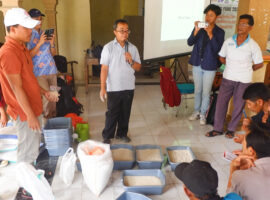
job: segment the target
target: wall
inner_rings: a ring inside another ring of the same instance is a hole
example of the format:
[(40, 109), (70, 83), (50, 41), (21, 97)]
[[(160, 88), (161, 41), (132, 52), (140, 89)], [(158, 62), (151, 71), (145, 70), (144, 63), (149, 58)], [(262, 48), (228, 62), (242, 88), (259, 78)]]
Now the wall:
[(89, 0), (58, 0), (58, 4), (56, 7), (57, 15), (56, 17), (58, 34), (59, 54), (67, 57), (68, 61), (74, 60), (78, 61), (78, 65), (75, 64), (74, 72), (75, 76), (76, 84), (82, 83), (84, 76), (84, 58), (85, 54), (84, 50), (90, 47), (91, 39), (90, 14), (90, 4)]
[(99, 44), (103, 45), (105, 44), (114, 38), (113, 31), (112, 33), (113, 27), (112, 29), (113, 24), (116, 19), (120, 18), (120, 0), (91, 0), (91, 16), (92, 38), (95, 42), (95, 44)]
[(124, 18), (125, 14), (127, 16), (137, 16), (139, 11), (139, 1), (137, 0), (131, 0), (133, 1), (127, 0), (121, 0), (120, 3), (120, 17), (123, 18)]
[(113, 31), (113, 27), (112, 29), (113, 24), (116, 19), (122, 18), (126, 15), (138, 15), (139, 5), (139, 1), (137, 0), (91, 0), (91, 16), (92, 38), (95, 42), (95, 44), (99, 44), (103, 45), (105, 44), (114, 38)]
[(258, 43), (262, 50), (266, 50), (266, 47), (268, 39), (270, 22), (270, 17), (269, 19), (270, 13), (270, 7), (269, 0), (259, 0), (261, 1), (255, 0), (239, 0), (238, 13), (238, 17), (243, 14), (251, 14), (254, 18), (255, 23), (251, 32), (250, 31), (251, 36)]
[(3, 14), (4, 13), (0, 12), (0, 42), (3, 43), (5, 42), (5, 35), (6, 35), (5, 31), (4, 20)]
[[(36, 8), (40, 10), (44, 13), (44, 11), (45, 9), (43, 4), (42, 1), (36, 0), (23, 0), (22, 3), (21, 7), (28, 11), (32, 8)], [(1, 11), (0, 14), (0, 42), (4, 43), (5, 39), (5, 34), (6, 36), (5, 30), (3, 13)], [(44, 18), (43, 26), (44, 30), (47, 26), (47, 23), (46, 18)]]
[[(43, 2), (40, 0), (23, 0), (22, 3), (22, 8), (23, 8), (27, 11), (28, 11), (33, 8), (37, 8), (38, 9), (43, 13), (45, 13), (45, 8)], [(42, 29), (44, 29), (44, 30), (48, 28), (47, 26), (47, 22), (46, 15), (43, 19), (43, 22)]]

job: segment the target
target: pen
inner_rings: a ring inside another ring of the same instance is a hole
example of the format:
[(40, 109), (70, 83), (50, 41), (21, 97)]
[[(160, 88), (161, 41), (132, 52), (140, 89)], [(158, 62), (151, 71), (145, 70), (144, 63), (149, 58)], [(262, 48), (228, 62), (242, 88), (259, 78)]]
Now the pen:
[(243, 113), (245, 118), (247, 118), (247, 116), (245, 110), (243, 108)]

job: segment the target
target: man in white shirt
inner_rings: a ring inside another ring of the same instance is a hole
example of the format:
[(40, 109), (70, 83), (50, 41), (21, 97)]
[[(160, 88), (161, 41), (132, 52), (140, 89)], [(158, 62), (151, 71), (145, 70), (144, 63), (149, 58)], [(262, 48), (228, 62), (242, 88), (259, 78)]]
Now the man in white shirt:
[(223, 79), (219, 92), (216, 108), (214, 122), (214, 126), (213, 130), (205, 134), (207, 137), (211, 137), (223, 134), (223, 128), (226, 115), (228, 107), (229, 100), (233, 97), (233, 103), (234, 107), (231, 120), (228, 125), (225, 135), (228, 138), (233, 138), (235, 130), (242, 115), (242, 111), (244, 107), (245, 103), (242, 97), (245, 90), (248, 87), (252, 80), (252, 75), (253, 71), (258, 69), (263, 66), (263, 61), (262, 54), (260, 48), (256, 42), (251, 38), (249, 34), (254, 24), (254, 18), (250, 15), (246, 14), (240, 16), (238, 24), (238, 29), (237, 33), (232, 37), (227, 39), (224, 43), (219, 54), (221, 62), (226, 65), (223, 75)]
[(105, 127), (102, 134), (105, 143), (110, 144), (110, 139), (114, 137), (116, 130), (116, 138), (123, 140), (125, 142), (130, 142), (130, 138), (127, 136), (129, 120), (134, 93), (135, 85), (135, 71), (139, 71), (141, 67), (141, 62), (137, 48), (127, 40), (130, 32), (127, 21), (122, 19), (118, 19), (113, 26), (115, 37), (115, 39), (104, 46), (101, 56), (100, 64), (102, 65), (100, 78), (101, 80), (101, 86), (100, 97), (103, 102), (107, 96), (107, 107)]

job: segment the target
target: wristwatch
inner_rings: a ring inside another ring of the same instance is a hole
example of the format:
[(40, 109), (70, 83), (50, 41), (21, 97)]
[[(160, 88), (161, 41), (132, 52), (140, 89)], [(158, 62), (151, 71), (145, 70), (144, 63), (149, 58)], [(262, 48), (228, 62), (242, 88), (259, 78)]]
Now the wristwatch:
[(135, 62), (134, 61), (133, 59), (131, 63), (129, 64), (132, 66), (133, 66)]

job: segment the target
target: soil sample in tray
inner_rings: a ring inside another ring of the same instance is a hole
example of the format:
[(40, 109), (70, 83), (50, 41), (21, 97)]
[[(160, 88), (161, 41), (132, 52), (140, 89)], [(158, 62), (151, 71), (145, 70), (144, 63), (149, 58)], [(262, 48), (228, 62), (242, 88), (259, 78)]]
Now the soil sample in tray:
[(133, 151), (131, 149), (123, 148), (116, 148), (118, 149), (113, 149), (111, 150), (113, 158), (113, 160), (118, 161), (130, 161), (134, 160), (133, 155)]
[(176, 163), (188, 162), (192, 162), (193, 158), (189, 150), (169, 150), (168, 152), (170, 159), (171, 162)]
[(157, 177), (155, 176), (124, 176), (124, 185), (129, 186), (161, 186), (162, 184), (161, 180)]
[(161, 155), (160, 153), (160, 149), (137, 149), (136, 152), (137, 156), (137, 160), (140, 161), (162, 161)]

